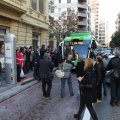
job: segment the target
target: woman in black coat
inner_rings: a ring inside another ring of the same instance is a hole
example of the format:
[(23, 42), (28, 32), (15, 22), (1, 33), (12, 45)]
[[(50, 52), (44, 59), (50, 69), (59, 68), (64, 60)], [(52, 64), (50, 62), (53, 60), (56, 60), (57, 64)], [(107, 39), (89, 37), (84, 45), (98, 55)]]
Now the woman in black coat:
[(96, 94), (95, 90), (96, 92), (95, 87), (96, 83), (95, 74), (93, 68), (93, 60), (91, 58), (87, 58), (85, 61), (85, 65), (84, 69), (85, 73), (83, 77), (79, 77), (78, 80), (80, 81), (81, 93), (81, 97), (79, 110), (77, 114), (74, 114), (74, 117), (79, 120), (84, 109), (85, 106), (85, 104), (88, 109), (93, 119), (94, 120), (98, 120), (97, 116), (93, 108), (92, 103), (95, 103), (96, 101)]

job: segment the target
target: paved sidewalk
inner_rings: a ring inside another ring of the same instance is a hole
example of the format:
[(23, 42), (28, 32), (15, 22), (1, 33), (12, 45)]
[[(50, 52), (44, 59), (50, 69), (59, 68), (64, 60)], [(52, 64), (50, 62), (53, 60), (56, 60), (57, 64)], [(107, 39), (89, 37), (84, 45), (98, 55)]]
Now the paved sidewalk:
[(99, 119), (100, 120), (120, 120), (120, 106), (115, 106), (113, 107), (109, 105), (110, 99), (110, 89), (109, 86), (107, 90), (108, 94), (105, 98), (105, 96), (103, 96), (102, 101), (103, 102), (94, 104), (94, 108), (96, 112)]
[(9, 84), (5, 84), (5, 75), (3, 72), (0, 77), (0, 81), (2, 81), (2, 85), (0, 87), (0, 102), (2, 102), (17, 94), (30, 87), (38, 83), (39, 81), (34, 79), (33, 77), (33, 73), (34, 72), (30, 71), (26, 74), (25, 73), (25, 78), (21, 80), (21, 82), (14, 85)]

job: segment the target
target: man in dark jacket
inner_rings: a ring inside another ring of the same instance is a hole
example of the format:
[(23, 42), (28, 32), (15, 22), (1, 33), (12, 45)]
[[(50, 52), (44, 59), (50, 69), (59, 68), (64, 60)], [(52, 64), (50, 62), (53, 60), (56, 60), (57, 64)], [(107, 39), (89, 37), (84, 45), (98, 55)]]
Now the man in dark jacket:
[(40, 47), (37, 47), (37, 50), (34, 51), (33, 59), (34, 63), (34, 78), (37, 79), (39, 78), (39, 69), (38, 65), (39, 67), (40, 54)]
[(102, 57), (101, 49), (99, 49), (97, 55), (95, 56), (101, 56)]
[[(50, 93), (52, 85), (52, 79), (50, 79), (52, 72), (53, 67), (53, 63), (52, 60), (49, 59), (49, 54), (47, 53), (45, 53), (43, 59), (41, 59), (39, 63), (39, 67), (40, 71), (39, 70), (40, 76), (40, 77), (42, 80), (42, 86), (43, 96), (47, 99), (49, 99), (50, 95)], [(47, 84), (47, 88), (46, 90), (46, 86)]]
[[(81, 59), (82, 60), (78, 62), (76, 67), (77, 75), (76, 77), (78, 78), (79, 77), (83, 77), (84, 75), (84, 67), (86, 56), (82, 56)], [(80, 82), (78, 80), (79, 88), (77, 94), (77, 98), (79, 101), (80, 97)]]
[(90, 54), (89, 58), (94, 59), (95, 57), (95, 55), (92, 49), (93, 48), (89, 48), (90, 52)]
[(97, 98), (97, 102), (101, 102), (102, 96), (102, 60), (101, 56), (97, 56), (96, 58), (96, 62), (94, 66), (96, 79), (96, 86)]
[(42, 45), (40, 52), (40, 58), (43, 59), (43, 57), (46, 51), (45, 49), (45, 45)]
[[(110, 105), (113, 106), (116, 104), (118, 107), (120, 104), (120, 78), (118, 79), (112, 78), (111, 81), (111, 98)], [(119, 52), (115, 52), (115, 57), (114, 58), (110, 58), (112, 59), (110, 60), (106, 69), (107, 70), (117, 69), (120, 70), (120, 63)]]

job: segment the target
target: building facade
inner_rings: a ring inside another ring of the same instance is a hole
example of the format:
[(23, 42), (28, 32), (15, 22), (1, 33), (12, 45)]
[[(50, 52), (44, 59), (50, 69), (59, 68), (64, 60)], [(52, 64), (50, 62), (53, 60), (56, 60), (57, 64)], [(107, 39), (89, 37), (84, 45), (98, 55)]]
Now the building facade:
[(16, 38), (16, 45), (19, 46), (31, 46), (33, 45), (35, 47), (40, 46), (43, 44), (48, 45), (49, 43), (49, 35), (48, 28), (49, 30), (48, 13), (48, 0), (4, 0), (0, 1), (0, 48), (3, 43), (4, 45), (4, 35), (7, 33), (11, 33), (15, 34)]
[[(99, 41), (99, 4), (98, 0), (91, 0), (91, 4), (90, 2), (92, 16), (93, 18), (91, 19), (94, 19), (94, 23), (91, 25), (94, 27), (95, 25), (95, 29), (93, 28), (91, 28), (95, 30), (94, 33), (94, 35), (96, 40)], [(94, 25), (93, 26), (93, 24), (94, 24)]]
[(90, 7), (88, 5), (88, 0), (52, 0), (52, 4), (53, 8), (51, 8), (50, 13), (50, 15), (54, 17), (56, 19), (58, 19), (62, 12), (67, 11), (69, 9), (70, 9), (74, 10), (77, 15), (78, 16), (76, 16), (78, 20), (77, 24), (78, 22), (78, 31), (90, 31), (91, 27), (90, 29), (91, 24), (90, 26), (91, 23), (90, 16), (91, 18), (90, 13)]
[(109, 32), (108, 25), (109, 27), (108, 22), (109, 21), (105, 21), (101, 20), (99, 22), (99, 41), (101, 44), (102, 45), (106, 44), (106, 46), (109, 42)]

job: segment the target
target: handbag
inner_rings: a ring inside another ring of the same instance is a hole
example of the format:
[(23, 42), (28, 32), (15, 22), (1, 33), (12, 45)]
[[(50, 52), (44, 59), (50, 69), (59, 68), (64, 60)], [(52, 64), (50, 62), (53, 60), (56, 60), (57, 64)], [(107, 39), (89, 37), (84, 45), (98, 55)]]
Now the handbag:
[(119, 74), (119, 70), (117, 69), (113, 69), (111, 70), (107, 73), (107, 77), (114, 78), (115, 79), (119, 79), (120, 78)]
[(22, 67), (21, 70), (20, 77), (25, 77)]
[[(84, 84), (80, 83), (80, 88), (85, 90), (86, 89), (91, 89), (95, 88), (95, 84), (94, 86), (93, 82), (90, 83), (92, 84)], [(91, 75), (91, 81), (95, 81), (94, 80), (94, 77), (93, 79)], [(89, 72), (88, 72), (89, 74), (91, 73)], [(83, 79), (85, 79), (84, 77)]]
[(94, 88), (92, 84), (80, 84), (80, 88), (85, 89), (93, 89)]
[(63, 69), (64, 71), (64, 65), (65, 67), (66, 59), (61, 70), (57, 70), (55, 71), (55, 75), (60, 78), (63, 78), (65, 73), (64, 73)]

